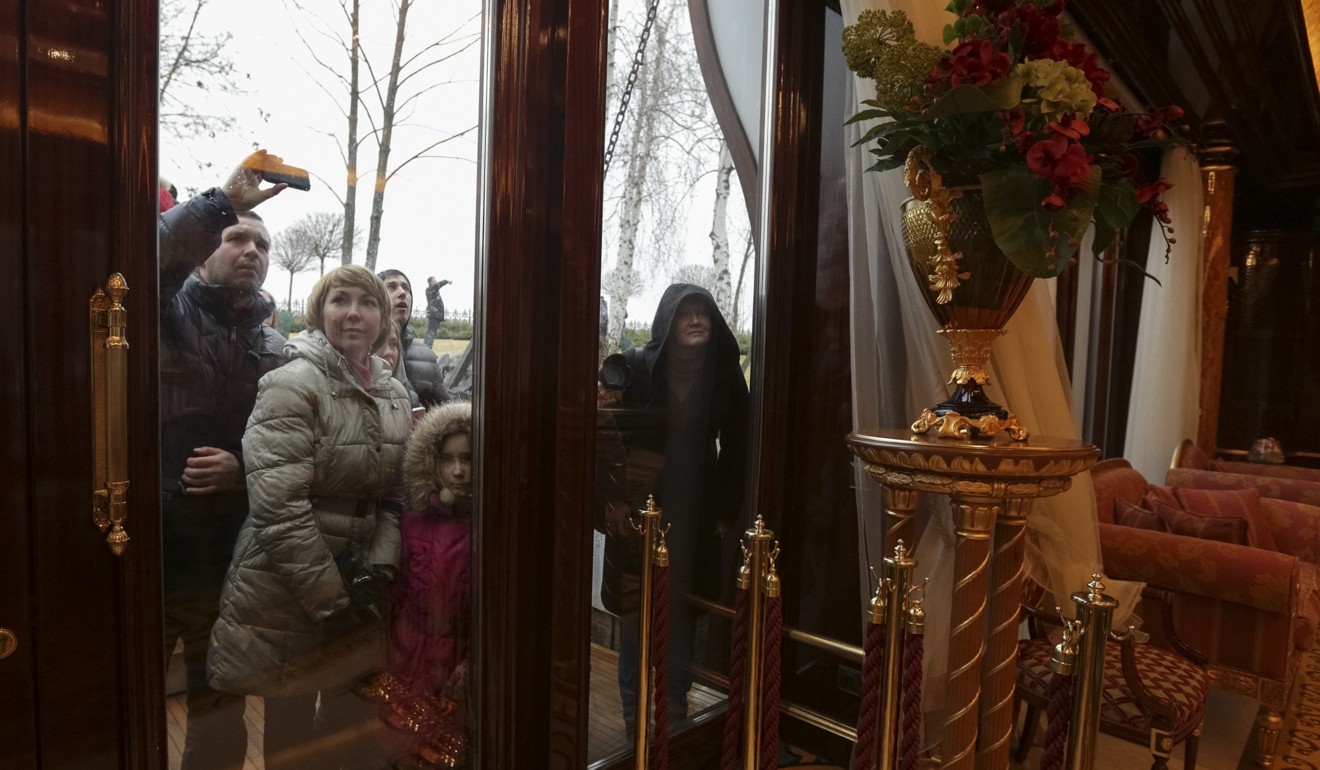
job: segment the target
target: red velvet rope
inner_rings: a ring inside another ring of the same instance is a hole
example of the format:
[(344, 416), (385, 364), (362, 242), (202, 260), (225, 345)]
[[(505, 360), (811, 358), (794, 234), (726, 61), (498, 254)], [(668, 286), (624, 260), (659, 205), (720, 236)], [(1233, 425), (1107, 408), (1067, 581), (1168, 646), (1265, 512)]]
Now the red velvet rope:
[(880, 697), (881, 676), (884, 665), (884, 641), (885, 627), (883, 623), (868, 624), (864, 645), (864, 655), (862, 671), (862, 692), (857, 727), (858, 738), (854, 748), (851, 767), (857, 770), (869, 770), (873, 767), (876, 732), (877, 709)]
[(777, 597), (765, 597), (766, 616), (764, 626), (764, 656), (761, 663), (762, 676), (761, 751), (761, 770), (776, 770), (779, 766), (779, 713), (780, 709), (782, 609), (781, 599)]
[(729, 675), (728, 710), (724, 726), (720, 770), (736, 770), (739, 758), (743, 727), (742, 714), (744, 702), (745, 670), (748, 637), (749, 589), (740, 588), (736, 591)]
[(1048, 702), (1045, 747), (1040, 766), (1041, 770), (1060, 770), (1064, 764), (1066, 742), (1071, 714), (1074, 677), (1054, 673), (1047, 687)]
[(670, 587), (668, 567), (657, 565), (653, 568), (652, 595), (652, 632), (651, 647), (654, 674), (652, 680), (652, 699), (655, 725), (652, 748), (649, 757), (651, 770), (668, 770), (668, 749), (669, 743), (668, 720), (668, 708), (669, 664), (668, 655)]
[(918, 766), (922, 708), (922, 683), (924, 652), (924, 634), (909, 634), (906, 640), (901, 680), (902, 717), (899, 752), (899, 770), (917, 770)]

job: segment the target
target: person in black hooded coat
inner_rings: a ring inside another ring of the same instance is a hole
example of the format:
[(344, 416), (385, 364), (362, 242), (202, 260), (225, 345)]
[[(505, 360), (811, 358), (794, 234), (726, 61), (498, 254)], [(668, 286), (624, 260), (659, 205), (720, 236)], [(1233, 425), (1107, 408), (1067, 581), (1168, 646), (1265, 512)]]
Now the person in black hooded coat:
[(605, 607), (623, 618), (623, 644), (619, 664), (619, 680), (626, 727), (634, 730), (637, 686), (637, 614), (639, 605), (640, 537), (628, 523), (629, 512), (644, 508), (649, 494), (663, 510), (670, 561), (669, 714), (671, 721), (685, 716), (692, 678), (685, 666), (693, 657), (694, 610), (680, 599), (686, 591), (717, 601), (734, 576), (720, 573), (736, 543), (737, 525), (742, 517), (748, 440), (749, 398), (736, 339), (707, 290), (688, 283), (668, 286), (657, 307), (650, 342), (623, 354), (630, 372), (620, 400), (601, 411), (607, 425), (602, 431), (600, 485), (605, 488), (597, 528), (606, 534), (601, 600)]

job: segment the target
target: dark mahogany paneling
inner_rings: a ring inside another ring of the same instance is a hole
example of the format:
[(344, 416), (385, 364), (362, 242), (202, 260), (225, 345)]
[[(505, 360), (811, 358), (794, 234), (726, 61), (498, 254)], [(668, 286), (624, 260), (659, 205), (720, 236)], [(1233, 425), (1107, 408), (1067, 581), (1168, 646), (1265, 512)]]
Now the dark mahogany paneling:
[(0, 181), (0, 250), (7, 268), (0, 284), (0, 327), (7, 331), (7, 343), (0, 348), (0, 428), (0, 574), (0, 626), (14, 632), (19, 644), (13, 655), (0, 661), (0, 692), (6, 700), (4, 723), (0, 731), (0, 756), (18, 767), (36, 767), (37, 755), (34, 703), (34, 654), (30, 570), (32, 565), (27, 553), (34, 510), (29, 482), (28, 451), (29, 392), (26, 360), (28, 345), (36, 330), (26, 325), (24, 289), (28, 272), (21, 236), (23, 230), (25, 173), (22, 149), (22, 120), (24, 113), (21, 70), (25, 49), (20, 36), (22, 17), (19, 0), (0, 0), (0, 39), (8, 41), (0, 52), (0, 168), (5, 170)]
[(114, 233), (113, 154), (110, 150), (111, 53), (114, 39), (114, 6), (105, 3), (29, 0), (24, 5), (26, 125), (24, 327), (28, 334), (26, 385), (30, 397), (28, 450), (33, 588), (37, 734), (42, 768), (112, 768), (121, 765), (120, 742), (130, 704), (123, 700), (119, 631), (125, 615), (116, 593), (122, 564), (108, 549), (90, 517), (90, 397), (87, 299), (116, 266), (112, 254)]
[(590, 509), (593, 487), (595, 356), (599, 293), (599, 240), (604, 101), (602, 68), (604, 36), (603, 4), (588, 0), (511, 0), (498, 8), (490, 156), (489, 246), (482, 270), (483, 295), (478, 304), (483, 318), (477, 406), (481, 475), (478, 486), (476, 697), (480, 733), (479, 756), (482, 768), (581, 767), (586, 763), (585, 731), (589, 633)]
[[(849, 458), (843, 439), (852, 426), (846, 195), (843, 168), (843, 64), (839, 40), (841, 21), (828, 25), (824, 3), (781, 3), (778, 24), (778, 62), (768, 246), (763, 324), (758, 329), (764, 349), (760, 385), (760, 443), (754, 476), (756, 511), (766, 517), (782, 545), (778, 566), (782, 582), (786, 624), (858, 645), (860, 597), (857, 592), (856, 517)], [(801, 644), (783, 645), (783, 696), (847, 723), (855, 719), (856, 704), (837, 690), (837, 661)], [(781, 722), (784, 735), (819, 752), (837, 748), (786, 716)]]
[(133, 538), (119, 569), (120, 656), (123, 678), (120, 701), (134, 705), (126, 711), (122, 732), (124, 768), (147, 770), (166, 767), (166, 753), (161, 582), (161, 537), (159, 504), (158, 409), (158, 383), (156, 358), (157, 300), (157, 113), (158, 3), (153, 0), (120, 0), (116, 10), (111, 68), (111, 163), (114, 173), (107, 181), (108, 202), (112, 207), (112, 269), (122, 272), (132, 290), (130, 336), (130, 446), (129, 477), (132, 481), (128, 530)]

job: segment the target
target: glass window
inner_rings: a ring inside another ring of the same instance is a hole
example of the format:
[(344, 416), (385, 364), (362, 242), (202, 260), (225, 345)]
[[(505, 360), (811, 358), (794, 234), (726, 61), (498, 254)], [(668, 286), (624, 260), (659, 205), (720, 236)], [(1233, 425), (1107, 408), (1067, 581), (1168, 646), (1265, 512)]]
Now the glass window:
[(161, 458), (169, 767), (368, 767), (459, 759), (469, 738), (467, 660), (471, 630), (472, 362), (482, 5), (478, 0), (377, 3), (358, 0), (162, 0), (160, 54), (160, 298)]
[[(756, 126), (759, 117), (761, 25), (746, 20), (730, 26), (706, 15), (704, 4), (664, 0), (620, 0), (610, 25), (607, 137), (599, 353), (600, 371), (589, 759), (594, 762), (629, 750), (646, 727), (638, 712), (638, 690), (658, 693), (651, 717), (663, 716), (670, 729), (725, 698), (735, 577), (741, 560), (737, 543), (748, 522), (745, 503), (748, 470), (750, 357), (756, 249), (745, 189), (754, 189)], [(643, 515), (650, 499), (658, 509), (669, 565), (645, 580)], [(667, 641), (667, 676), (650, 670), (659, 660), (639, 640), (661, 636)], [(645, 581), (667, 581), (669, 591), (644, 596)]]

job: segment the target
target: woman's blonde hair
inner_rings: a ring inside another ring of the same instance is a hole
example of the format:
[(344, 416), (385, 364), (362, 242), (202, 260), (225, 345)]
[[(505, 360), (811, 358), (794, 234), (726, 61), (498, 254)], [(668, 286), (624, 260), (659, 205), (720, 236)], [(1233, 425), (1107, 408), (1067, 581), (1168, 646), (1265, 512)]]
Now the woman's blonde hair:
[(308, 298), (306, 320), (308, 330), (324, 330), (321, 316), (324, 303), (329, 294), (335, 289), (348, 287), (362, 289), (375, 299), (381, 314), (381, 330), (372, 347), (373, 350), (379, 347), (385, 340), (393, 323), (389, 310), (389, 298), (384, 283), (371, 271), (360, 265), (344, 265), (331, 270), (319, 279), (313, 287)]

